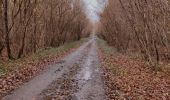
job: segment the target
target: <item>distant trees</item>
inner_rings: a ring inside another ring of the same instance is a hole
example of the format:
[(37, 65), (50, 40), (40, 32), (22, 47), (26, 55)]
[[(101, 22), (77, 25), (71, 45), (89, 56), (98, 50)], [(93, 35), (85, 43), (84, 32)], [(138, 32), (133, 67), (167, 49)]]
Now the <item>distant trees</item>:
[(166, 0), (109, 0), (107, 5), (104, 11), (101, 15), (101, 19), (100, 21), (101, 25), (99, 26), (101, 36), (108, 41), (111, 45), (115, 46), (118, 50), (118, 51), (125, 52), (138, 52), (142, 55), (144, 59), (149, 60), (150, 64), (154, 66), (160, 62), (161, 60), (170, 59), (169, 41), (170, 37), (168, 33), (168, 20), (169, 14), (168, 9), (169, 11), (168, 5)]
[(9, 59), (22, 57), (22, 56), (32, 52), (36, 52), (38, 49), (48, 47), (56, 47), (66, 42), (77, 40), (78, 40), (83, 36), (81, 35), (86, 29), (87, 31), (88, 24), (89, 22), (83, 10), (83, 3), (79, 0), (24, 0), (1, 0), (0, 3), (0, 54), (6, 52)]

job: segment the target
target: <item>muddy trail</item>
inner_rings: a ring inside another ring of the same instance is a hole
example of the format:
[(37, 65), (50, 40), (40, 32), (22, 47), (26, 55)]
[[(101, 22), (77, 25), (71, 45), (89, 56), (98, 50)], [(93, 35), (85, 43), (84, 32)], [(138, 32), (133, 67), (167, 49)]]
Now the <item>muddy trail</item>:
[(102, 77), (102, 72), (100, 68), (100, 64), (97, 52), (97, 49), (95, 37), (91, 38), (89, 41), (85, 43), (79, 48), (77, 50), (61, 60), (54, 65), (51, 65), (50, 67), (28, 82), (26, 83), (18, 89), (14, 91), (10, 94), (3, 98), (2, 100), (106, 100), (104, 88), (104, 84), (101, 75)]

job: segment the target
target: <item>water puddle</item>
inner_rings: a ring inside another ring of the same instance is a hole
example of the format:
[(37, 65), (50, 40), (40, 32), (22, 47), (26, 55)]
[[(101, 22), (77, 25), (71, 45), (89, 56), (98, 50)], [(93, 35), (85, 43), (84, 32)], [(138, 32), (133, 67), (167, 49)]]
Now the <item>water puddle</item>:
[(89, 57), (88, 57), (85, 62), (81, 71), (78, 75), (79, 83), (84, 84), (86, 83), (86, 81), (90, 80), (92, 76), (92, 72), (91, 68), (92, 64), (92, 59)]
[(82, 79), (87, 81), (88, 80), (91, 78), (91, 73), (92, 75), (90, 68), (92, 64), (92, 59), (88, 58), (85, 63), (85, 66), (83, 70), (83, 75)]
[(88, 68), (90, 65), (91, 67), (92, 61), (89, 57), (86, 62)]
[(90, 79), (91, 77), (91, 73), (89, 67), (86, 67), (85, 70), (83, 78), (83, 80), (87, 80), (86, 81)]

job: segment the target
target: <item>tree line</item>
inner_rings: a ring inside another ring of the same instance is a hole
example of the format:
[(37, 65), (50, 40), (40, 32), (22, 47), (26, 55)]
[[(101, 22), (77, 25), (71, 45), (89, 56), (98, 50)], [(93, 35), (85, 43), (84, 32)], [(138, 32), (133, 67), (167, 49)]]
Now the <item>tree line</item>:
[(7, 55), (6, 56), (10, 59), (16, 59), (33, 52), (35, 52), (40, 49), (48, 47), (57, 47), (67, 42), (78, 40), (83, 36), (87, 35), (91, 29), (87, 26), (90, 26), (89, 21), (86, 17), (85, 12), (84, 14), (83, 3), (79, 0), (0, 0), (0, 52), (1, 56)]
[(138, 53), (141, 57), (147, 60), (153, 66), (158, 65), (161, 61), (170, 59), (170, 33), (167, 31), (170, 31), (169, 22), (169, 8), (168, 1), (166, 0), (108, 0), (108, 1), (103, 13), (99, 15), (101, 17), (99, 26), (98, 30), (100, 34), (101, 37), (108, 41), (109, 44), (114, 46), (118, 51), (123, 52), (134, 52)]

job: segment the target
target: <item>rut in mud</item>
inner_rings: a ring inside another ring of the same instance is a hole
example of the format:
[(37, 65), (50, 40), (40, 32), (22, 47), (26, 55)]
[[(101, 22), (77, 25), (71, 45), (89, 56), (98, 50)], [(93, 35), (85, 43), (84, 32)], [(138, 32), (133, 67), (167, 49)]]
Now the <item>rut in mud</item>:
[(74, 52), (63, 59), (54, 65), (53, 65), (48, 69), (43, 72), (24, 85), (20, 88), (14, 91), (9, 95), (3, 98), (3, 100), (104, 100), (106, 99), (105, 94), (104, 88), (104, 84), (102, 80), (102, 72), (100, 68), (100, 64), (98, 56), (96, 42), (95, 37), (91, 38), (89, 41), (85, 43), (78, 49)]

